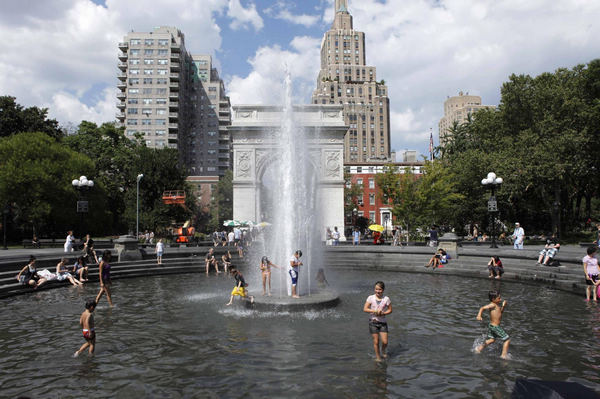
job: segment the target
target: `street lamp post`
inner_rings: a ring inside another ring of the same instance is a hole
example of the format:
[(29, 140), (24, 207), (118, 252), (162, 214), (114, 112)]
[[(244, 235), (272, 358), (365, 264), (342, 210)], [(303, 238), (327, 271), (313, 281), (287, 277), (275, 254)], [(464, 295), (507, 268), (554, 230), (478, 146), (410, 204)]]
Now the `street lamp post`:
[(500, 186), (503, 182), (503, 179), (501, 177), (497, 177), (494, 172), (489, 172), (486, 178), (482, 179), (481, 184), (491, 189), (491, 195), (488, 201), (488, 212), (490, 213), (490, 217), (492, 226), (492, 233), (491, 231), (492, 242), (490, 248), (498, 248), (496, 242), (496, 214), (498, 213), (497, 200), (495, 194), (496, 187)]
[(353, 208), (352, 213), (352, 221), (353, 227), (356, 227), (357, 223), (357, 217), (358, 213), (357, 208)]
[(79, 199), (77, 202), (77, 211), (80, 215), (80, 229), (81, 237), (85, 236), (84, 235), (83, 228), (83, 222), (84, 214), (89, 212), (89, 204), (85, 197), (84, 193), (88, 190), (92, 188), (94, 184), (93, 180), (88, 180), (86, 176), (80, 176), (80, 178), (72, 180), (72, 186), (79, 191)]
[(144, 175), (142, 174), (138, 174), (137, 177), (137, 181), (136, 202), (136, 239), (139, 239), (139, 184)]

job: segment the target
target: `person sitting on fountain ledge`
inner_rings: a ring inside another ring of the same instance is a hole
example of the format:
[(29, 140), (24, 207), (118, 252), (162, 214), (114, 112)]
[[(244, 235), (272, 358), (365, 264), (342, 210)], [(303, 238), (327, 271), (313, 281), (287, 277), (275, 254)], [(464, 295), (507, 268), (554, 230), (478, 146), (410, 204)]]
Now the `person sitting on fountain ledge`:
[(299, 298), (297, 285), (298, 279), (298, 267), (304, 264), (299, 259), (302, 255), (302, 250), (296, 250), (294, 254), (290, 260), (290, 267), (289, 274), (291, 278), (291, 282), (292, 296), (294, 298)]
[(228, 306), (232, 304), (234, 296), (239, 296), (243, 298), (249, 298), (251, 303), (254, 303), (254, 297), (248, 295), (246, 288), (248, 285), (245, 280), (241, 272), (238, 271), (236, 267), (232, 265), (230, 268), (230, 271), (236, 281), (236, 285), (231, 293), (230, 301), (226, 305)]

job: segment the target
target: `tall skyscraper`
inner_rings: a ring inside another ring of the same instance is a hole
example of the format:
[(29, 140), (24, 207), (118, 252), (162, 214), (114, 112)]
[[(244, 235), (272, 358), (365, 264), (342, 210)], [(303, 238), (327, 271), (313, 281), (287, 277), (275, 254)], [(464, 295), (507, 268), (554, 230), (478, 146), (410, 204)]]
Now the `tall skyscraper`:
[(182, 166), (193, 176), (222, 175), (230, 166), (230, 141), (226, 127), (230, 122), (230, 103), (216, 69), (212, 67), (211, 57), (204, 55), (192, 55), (186, 50), (184, 33), (174, 27), (157, 27), (151, 32), (129, 32), (118, 46), (122, 52), (119, 56), (118, 88), (120, 88), (117, 118), (125, 128), (125, 135), (132, 138), (140, 134), (148, 147), (157, 148), (167, 147), (177, 149)]
[(312, 104), (343, 104), (345, 121), (350, 127), (345, 137), (344, 152), (344, 162), (349, 163), (390, 160), (390, 129), (388, 89), (383, 80), (377, 82), (375, 66), (366, 66), (365, 34), (353, 29), (353, 19), (348, 10), (348, 0), (335, 0), (335, 16), (331, 29), (325, 33), (321, 47), (321, 67), (317, 81), (317, 87), (312, 96)]

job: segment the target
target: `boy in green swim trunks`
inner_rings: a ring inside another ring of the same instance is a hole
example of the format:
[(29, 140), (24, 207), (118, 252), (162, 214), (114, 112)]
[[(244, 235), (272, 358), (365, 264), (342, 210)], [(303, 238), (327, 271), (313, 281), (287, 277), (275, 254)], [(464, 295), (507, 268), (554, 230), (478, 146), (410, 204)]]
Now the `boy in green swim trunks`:
[(509, 336), (500, 326), (503, 312), (506, 306), (506, 299), (500, 307), (501, 297), (497, 291), (489, 291), (489, 298), (491, 302), (487, 305), (480, 308), (477, 316), (477, 320), (482, 321), (482, 314), (484, 310), (490, 310), (490, 320), (487, 337), (486, 341), (475, 349), (475, 353), (480, 353), (485, 347), (493, 343), (496, 339), (500, 339), (503, 343), (501, 358), (507, 359), (510, 340)]

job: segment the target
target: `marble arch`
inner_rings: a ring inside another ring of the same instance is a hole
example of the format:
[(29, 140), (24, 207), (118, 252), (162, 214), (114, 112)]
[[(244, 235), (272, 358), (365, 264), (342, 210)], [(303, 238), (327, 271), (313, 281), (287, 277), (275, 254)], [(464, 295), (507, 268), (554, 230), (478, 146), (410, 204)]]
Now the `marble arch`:
[[(282, 126), (282, 106), (241, 105), (233, 107), (233, 121), (229, 129), (233, 145), (233, 219), (260, 222), (261, 209), (260, 186), (262, 177), (272, 161), (276, 160), (278, 144), (274, 131)], [(339, 226), (343, 233), (344, 219), (343, 203), (344, 199), (343, 159), (343, 148), (344, 136), (348, 127), (345, 125), (341, 106), (333, 105), (302, 105), (294, 107), (295, 123), (305, 129), (309, 137), (308, 141), (310, 162), (318, 174), (318, 205), (323, 216), (321, 220), (322, 232), (327, 227)]]

